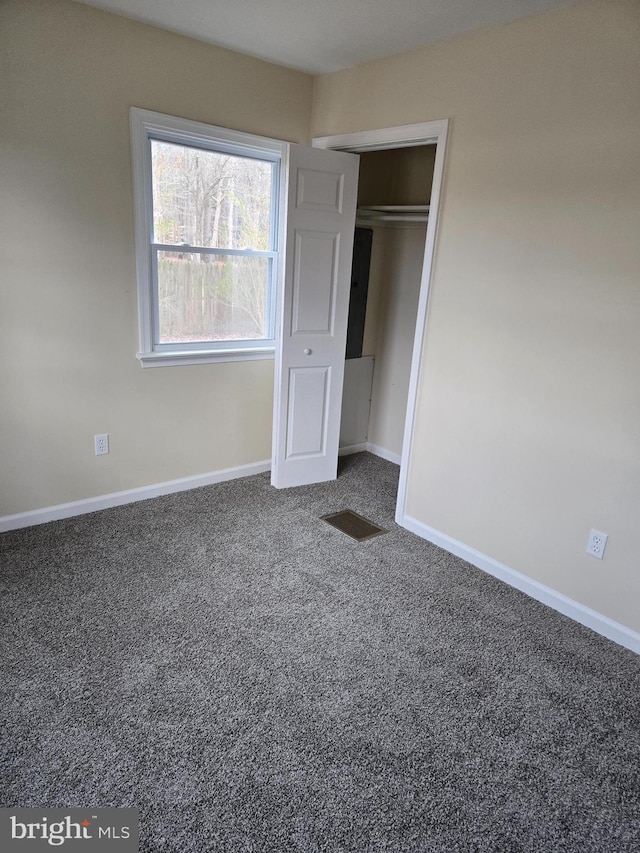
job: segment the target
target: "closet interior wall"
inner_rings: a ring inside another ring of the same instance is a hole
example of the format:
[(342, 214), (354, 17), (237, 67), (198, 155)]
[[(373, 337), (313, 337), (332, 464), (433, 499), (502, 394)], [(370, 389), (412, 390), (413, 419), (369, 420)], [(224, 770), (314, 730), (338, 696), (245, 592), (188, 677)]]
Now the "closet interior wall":
[[(346, 361), (343, 415), (342, 446), (367, 442), (388, 457), (398, 461), (401, 453), (408, 394), (409, 379), (426, 236), (426, 224), (400, 220), (373, 220), (367, 217), (356, 224), (373, 229), (372, 249), (362, 359), (350, 359)], [(381, 205), (410, 206), (429, 205), (435, 157), (435, 145), (429, 145), (361, 153), (358, 198), (358, 207)], [(352, 425), (356, 422), (362, 424), (360, 436), (355, 434)], [(354, 417), (354, 406), (360, 406), (362, 411)]]

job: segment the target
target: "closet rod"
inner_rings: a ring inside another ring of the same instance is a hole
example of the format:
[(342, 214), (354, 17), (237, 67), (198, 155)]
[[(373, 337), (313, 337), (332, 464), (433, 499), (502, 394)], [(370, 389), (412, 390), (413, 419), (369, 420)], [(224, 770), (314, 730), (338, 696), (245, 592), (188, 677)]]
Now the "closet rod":
[(428, 222), (429, 205), (368, 205), (357, 208), (357, 216), (361, 219), (385, 221)]

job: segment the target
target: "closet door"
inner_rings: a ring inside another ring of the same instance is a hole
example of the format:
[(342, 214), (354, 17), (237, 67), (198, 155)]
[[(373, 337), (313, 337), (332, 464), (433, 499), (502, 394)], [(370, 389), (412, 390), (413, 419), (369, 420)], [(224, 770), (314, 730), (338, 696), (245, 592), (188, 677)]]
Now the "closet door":
[(355, 217), (359, 156), (352, 154), (292, 145), (289, 154), (284, 285), (279, 342), (276, 350), (272, 482), (277, 487), (304, 485), (336, 478)]

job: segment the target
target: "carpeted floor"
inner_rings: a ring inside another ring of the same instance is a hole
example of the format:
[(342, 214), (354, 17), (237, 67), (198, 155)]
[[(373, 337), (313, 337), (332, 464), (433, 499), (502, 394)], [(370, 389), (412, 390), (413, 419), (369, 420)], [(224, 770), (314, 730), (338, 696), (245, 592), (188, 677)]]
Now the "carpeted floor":
[[(366, 453), (344, 458), (337, 482), (276, 492), (264, 474), (0, 536), (2, 575), (2, 806), (137, 806), (140, 810), (142, 851), (395, 851), (570, 851), (606, 853), (640, 850), (640, 659), (393, 524), (398, 468)], [(319, 516), (349, 507), (391, 531), (358, 544), (319, 520)]]

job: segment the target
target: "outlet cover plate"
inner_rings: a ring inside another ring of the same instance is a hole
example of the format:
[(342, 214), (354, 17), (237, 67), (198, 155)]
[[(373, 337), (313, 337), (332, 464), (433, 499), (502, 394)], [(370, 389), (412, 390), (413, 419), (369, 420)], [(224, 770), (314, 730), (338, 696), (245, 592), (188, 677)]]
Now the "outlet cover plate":
[(587, 548), (587, 553), (594, 557), (602, 560), (608, 537), (608, 534), (593, 529), (590, 531)]
[(109, 454), (109, 438), (108, 434), (99, 434), (94, 436), (94, 447), (96, 456)]

